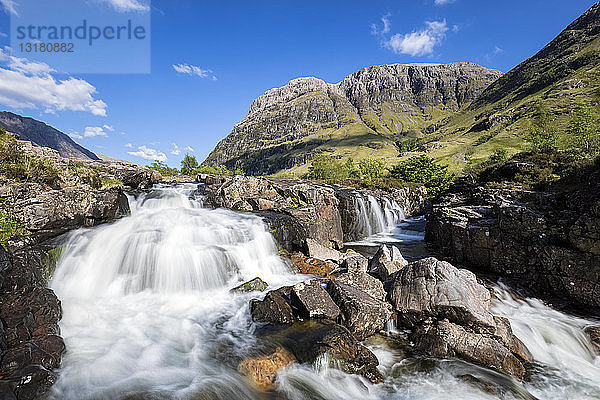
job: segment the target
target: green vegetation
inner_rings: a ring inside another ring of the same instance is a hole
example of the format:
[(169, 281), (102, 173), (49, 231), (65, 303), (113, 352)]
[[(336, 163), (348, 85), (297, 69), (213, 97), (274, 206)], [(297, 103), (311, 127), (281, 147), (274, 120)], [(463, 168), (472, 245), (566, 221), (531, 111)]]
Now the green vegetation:
[(411, 182), (425, 185), (428, 189), (429, 194), (434, 196), (448, 187), (454, 177), (452, 174), (448, 173), (448, 167), (442, 166), (426, 155), (415, 156), (393, 167), (390, 171), (391, 175), (396, 178), (406, 182)]
[(181, 169), (180, 171), (182, 175), (193, 175), (198, 167), (199, 167), (199, 165), (195, 157), (196, 156), (191, 156), (187, 153), (184, 158), (181, 162)]
[(64, 247), (60, 246), (53, 249), (51, 249), (41, 261), (40, 266), (40, 271), (42, 276), (42, 280), (47, 283), (50, 281), (55, 271), (57, 265), (63, 253), (63, 248)]
[(582, 102), (578, 102), (576, 109), (572, 117), (567, 130), (571, 137), (574, 149), (578, 150), (579, 154), (587, 158), (592, 158), (600, 155), (600, 116), (598, 115), (597, 106), (595, 109), (588, 105)]
[(59, 172), (53, 164), (48, 160), (28, 155), (23, 153), (17, 141), (3, 132), (0, 136), (0, 174), (6, 178), (22, 182), (34, 182), (52, 185), (56, 184), (59, 178)]
[(559, 137), (555, 119), (547, 104), (544, 102), (540, 102), (537, 106), (537, 114), (532, 121), (529, 136), (531, 142), (535, 151), (546, 151), (558, 148)]
[(175, 168), (173, 168), (169, 167), (166, 163), (159, 161), (154, 161), (154, 162), (146, 167), (150, 169), (158, 172), (163, 176), (174, 176), (179, 175), (179, 171)]
[(7, 214), (1, 211), (0, 212), (0, 245), (6, 248), (7, 241), (14, 236), (18, 236), (27, 234), (27, 230), (21, 226), (19, 222), (13, 219)]
[(382, 160), (378, 159), (367, 158), (360, 160), (359, 164), (360, 178), (365, 181), (365, 185), (371, 185), (375, 179), (383, 177), (386, 171), (385, 164)]
[(119, 180), (115, 179), (111, 179), (101, 178), (101, 188), (104, 189), (109, 189), (111, 188), (123, 186), (123, 182)]

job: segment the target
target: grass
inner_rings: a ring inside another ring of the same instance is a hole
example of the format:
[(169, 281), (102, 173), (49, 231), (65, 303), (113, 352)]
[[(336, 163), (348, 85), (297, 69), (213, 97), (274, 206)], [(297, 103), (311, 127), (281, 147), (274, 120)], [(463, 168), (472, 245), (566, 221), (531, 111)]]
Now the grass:
[(17, 221), (13, 219), (7, 214), (1, 211), (0, 212), (0, 244), (6, 248), (7, 243), (12, 237), (25, 235), (29, 232)]

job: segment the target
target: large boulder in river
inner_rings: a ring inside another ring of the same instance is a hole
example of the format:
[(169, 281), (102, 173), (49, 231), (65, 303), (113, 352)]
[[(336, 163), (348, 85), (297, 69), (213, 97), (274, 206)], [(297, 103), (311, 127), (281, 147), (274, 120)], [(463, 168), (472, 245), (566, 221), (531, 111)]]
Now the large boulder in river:
[(424, 324), (417, 327), (410, 337), (415, 344), (415, 349), (426, 353), (434, 357), (444, 358), (455, 357), (494, 368), (500, 371), (519, 378), (523, 378), (525, 371), (523, 362), (504, 345), (490, 334), (483, 334), (471, 331), (464, 327), (444, 319), (444, 320)]
[(397, 247), (392, 245), (382, 245), (373, 257), (369, 260), (368, 269), (369, 274), (370, 274), (384, 282), (387, 279), (389, 275), (405, 267), (409, 263), (404, 258)]
[(341, 268), (349, 273), (363, 273), (367, 272), (368, 263), (368, 259), (362, 255), (358, 253), (353, 251), (349, 251), (343, 255), (341, 262)]
[(283, 348), (278, 347), (272, 354), (246, 359), (241, 362), (238, 366), (238, 371), (247, 378), (256, 389), (263, 391), (272, 390), (275, 386), (275, 381), (278, 371), (296, 360), (293, 354)]
[(391, 318), (392, 314), (390, 303), (378, 300), (365, 292), (355, 287), (348, 285), (337, 280), (330, 280), (327, 286), (327, 289), (332, 298), (339, 307), (341, 311), (341, 321), (343, 325), (347, 327), (359, 341), (364, 339), (383, 329), (387, 321)]
[(343, 257), (342, 253), (334, 249), (329, 248), (322, 245), (317, 241), (310, 238), (306, 238), (306, 244), (307, 252), (308, 256), (325, 261), (329, 260), (337, 262)]
[(489, 310), (491, 299), (490, 292), (476, 281), (475, 275), (468, 271), (458, 269), (446, 262), (439, 261), (434, 258), (428, 258), (410, 264), (406, 267), (390, 276), (387, 282), (389, 288), (388, 296), (398, 316), (399, 323), (412, 329), (410, 336), (416, 350), (435, 357), (458, 357), (521, 378), (525, 375), (525, 363), (531, 361), (531, 355), (522, 342), (515, 337), (507, 319), (493, 316)]
[(286, 349), (293, 354), (300, 363), (313, 362), (320, 356), (326, 355), (345, 372), (361, 375), (373, 383), (379, 383), (385, 380), (376, 367), (379, 363), (375, 355), (355, 338), (347, 328), (331, 322), (308, 321), (295, 323), (291, 326), (266, 327), (257, 331), (259, 336)]
[(388, 280), (388, 298), (403, 321), (411, 325), (415, 325), (432, 317), (439, 319), (447, 318), (453, 322), (472, 327), (478, 331), (494, 331), (495, 325), (493, 317), (489, 310), (491, 302), (491, 294), (486, 288), (478, 283), (475, 276), (472, 272), (462, 269), (458, 269), (446, 262), (440, 261), (434, 258), (427, 258), (415, 262), (390, 276)]
[(355, 272), (353, 273), (344, 273), (337, 277), (336, 281), (356, 288), (368, 294), (374, 298), (381, 301), (385, 301), (386, 293), (382, 282), (368, 274), (363, 272)]

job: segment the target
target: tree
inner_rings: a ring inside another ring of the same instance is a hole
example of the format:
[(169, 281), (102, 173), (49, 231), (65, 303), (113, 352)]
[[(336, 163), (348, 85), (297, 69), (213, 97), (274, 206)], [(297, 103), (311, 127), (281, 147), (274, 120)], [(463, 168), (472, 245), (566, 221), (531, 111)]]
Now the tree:
[(385, 164), (382, 160), (378, 159), (364, 158), (359, 163), (359, 168), (361, 176), (365, 183), (368, 185), (372, 184), (374, 179), (379, 178), (383, 176), (385, 171)]
[(567, 131), (571, 136), (573, 147), (580, 151), (585, 156), (590, 157), (594, 157), (600, 154), (600, 129), (598, 125), (600, 121), (598, 114), (592, 107), (582, 102), (578, 102), (576, 109), (572, 117), (569, 125)]
[(546, 103), (542, 102), (538, 104), (537, 113), (532, 123), (529, 134), (534, 150), (539, 151), (545, 151), (557, 149), (558, 145), (558, 136), (554, 116)]
[(425, 155), (415, 156), (393, 167), (390, 171), (393, 177), (400, 179), (406, 182), (411, 182), (425, 185), (433, 196), (442, 190), (448, 187), (454, 176), (448, 173), (447, 166), (441, 166), (431, 158)]
[(181, 162), (181, 174), (184, 175), (194, 175), (195, 172), (199, 165), (195, 157), (188, 154), (186, 154), (184, 158)]

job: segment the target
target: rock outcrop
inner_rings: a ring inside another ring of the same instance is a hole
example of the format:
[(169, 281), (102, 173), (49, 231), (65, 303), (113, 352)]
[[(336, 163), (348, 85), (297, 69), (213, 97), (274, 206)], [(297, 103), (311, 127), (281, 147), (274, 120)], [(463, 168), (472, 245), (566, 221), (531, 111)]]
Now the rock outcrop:
[(65, 345), (60, 335), (58, 323), (62, 315), (60, 302), (52, 291), (44, 286), (39, 280), (35, 259), (29, 252), (19, 253), (13, 258), (0, 245), (0, 317), (1, 321), (0, 340), (1, 359), (0, 364), (0, 399), (36, 400), (43, 397), (54, 383), (56, 379), (55, 370), (59, 367), (62, 354), (65, 350)]
[(563, 299), (575, 305), (590, 307), (592, 311), (600, 306), (598, 291), (600, 279), (600, 171), (596, 165), (582, 176), (580, 182), (573, 177), (570, 190), (529, 191), (485, 188), (469, 184), (458, 184), (435, 204), (427, 223), (426, 240), (437, 246), (442, 254), (458, 263), (477, 270), (489, 271), (505, 277), (514, 284), (532, 291), (538, 296)]
[(432, 107), (449, 113), (470, 102), (487, 86), (503, 74), (498, 71), (490, 70), (471, 63), (454, 63), (443, 65), (436, 64), (384, 65), (365, 68), (352, 74), (337, 84), (330, 84), (313, 77), (294, 79), (283, 87), (269, 90), (254, 101), (248, 114), (210, 154), (204, 165), (224, 164), (232, 169), (239, 168), (250, 174), (259, 175), (293, 167), (308, 161), (327, 144), (327, 138), (319, 139), (318, 135), (327, 130), (329, 137), (340, 135), (342, 140), (350, 139), (348, 145), (354, 138), (354, 145), (364, 139), (359, 145), (386, 150), (386, 154), (398, 155), (392, 140), (393, 136), (424, 127), (415, 126), (414, 120), (430, 118), (424, 110)]
[(406, 188), (385, 192), (362, 192), (340, 186), (311, 181), (260, 177), (202, 175), (197, 178), (203, 185), (198, 189), (206, 206), (227, 208), (237, 211), (252, 212), (262, 217), (269, 226), (273, 235), (283, 249), (292, 252), (304, 252), (316, 258), (339, 260), (340, 254), (319, 247), (338, 249), (346, 242), (360, 238), (357, 234), (357, 227), (365, 217), (358, 214), (356, 204), (349, 198), (370, 195), (378, 202), (378, 207), (384, 208), (386, 199), (407, 207), (406, 216), (422, 213), (429, 206), (426, 191), (423, 187), (412, 189)]

